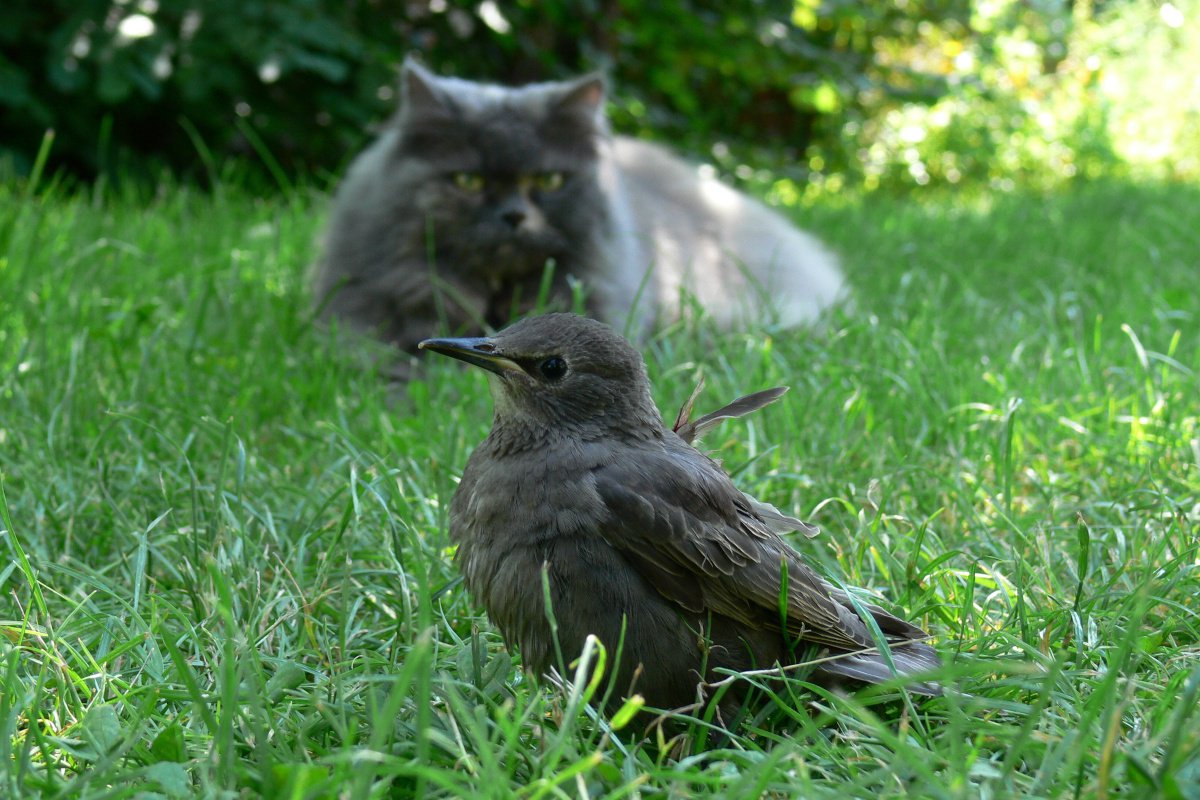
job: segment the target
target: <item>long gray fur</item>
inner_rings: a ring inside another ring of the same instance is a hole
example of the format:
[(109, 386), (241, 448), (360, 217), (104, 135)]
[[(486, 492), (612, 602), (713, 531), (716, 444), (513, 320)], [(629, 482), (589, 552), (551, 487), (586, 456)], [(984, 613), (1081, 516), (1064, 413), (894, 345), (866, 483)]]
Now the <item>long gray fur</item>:
[[(533, 308), (548, 260), (554, 264), (550, 307), (565, 308), (570, 304), (573, 278), (585, 286), (587, 312), (617, 326), (641, 330), (682, 313), (681, 297), (692, 296), (724, 327), (767, 320), (787, 326), (810, 321), (845, 294), (837, 259), (815, 239), (757, 201), (720, 183), (656, 145), (610, 134), (604, 112), (605, 83), (599, 76), (510, 88), (433, 75), (410, 60), (402, 70), (400, 109), (381, 136), (353, 163), (334, 200), (322, 254), (314, 273), (314, 293), (322, 315), (411, 351), (419, 340), (436, 332), (470, 332), (497, 326)], [(537, 176), (564, 175), (561, 187), (546, 192), (530, 184)], [(483, 190), (465, 191), (455, 176), (478, 175)]]

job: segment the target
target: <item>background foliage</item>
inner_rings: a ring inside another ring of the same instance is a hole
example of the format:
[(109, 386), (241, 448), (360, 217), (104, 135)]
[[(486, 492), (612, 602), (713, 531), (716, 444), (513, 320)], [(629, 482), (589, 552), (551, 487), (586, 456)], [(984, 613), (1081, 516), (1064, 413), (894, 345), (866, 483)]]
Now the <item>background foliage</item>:
[(410, 53), (443, 72), (510, 83), (559, 78), (596, 68), (609, 70), (614, 85), (613, 120), (619, 130), (665, 138), (745, 180), (756, 177), (749, 164), (770, 166), (781, 191), (828, 188), (957, 184), (966, 179), (1044, 183), (1143, 166), (1168, 177), (1197, 175), (1200, 151), (1200, 88), (1193, 79), (1200, 49), (1197, 0), (1103, 2), (916, 0), (901, 3), (834, 0), (704, 0), (475, 3), (456, 0), (300, 0), (286, 3), (257, 0), (45, 0), (0, 6), (0, 152), (26, 173), (46, 128), (57, 132), (51, 161), (86, 177), (154, 171), (164, 165), (186, 175), (211, 173), (230, 156), (249, 155), (287, 171), (336, 172), (394, 106), (395, 66)]

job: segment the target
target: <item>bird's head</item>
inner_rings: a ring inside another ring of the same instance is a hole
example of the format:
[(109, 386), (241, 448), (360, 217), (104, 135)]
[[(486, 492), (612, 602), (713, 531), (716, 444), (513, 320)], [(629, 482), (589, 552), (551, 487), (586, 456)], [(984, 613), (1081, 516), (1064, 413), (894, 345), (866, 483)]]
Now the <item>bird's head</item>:
[(426, 339), (418, 347), (474, 364), (492, 373), (491, 384), (498, 422), (523, 420), (538, 425), (559, 426), (578, 432), (593, 428), (598, 433), (654, 434), (661, 430), (661, 420), (652, 399), (642, 357), (631, 344), (605, 324), (573, 314), (557, 313), (527, 318), (488, 338)]

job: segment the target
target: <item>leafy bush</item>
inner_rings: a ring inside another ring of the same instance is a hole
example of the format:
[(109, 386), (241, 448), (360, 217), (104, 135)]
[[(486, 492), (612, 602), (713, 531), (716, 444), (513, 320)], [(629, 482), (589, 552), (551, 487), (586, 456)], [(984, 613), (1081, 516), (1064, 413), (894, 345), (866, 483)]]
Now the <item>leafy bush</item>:
[(235, 0), (199, 0), (192, 4), (116, 3), (105, 0), (51, 0), (35, 4), (7, 4), (0, 13), (0, 31), (7, 31), (0, 71), (0, 103), (6, 111), (0, 132), (25, 161), (47, 127), (56, 129), (55, 159), (86, 175), (108, 170), (119, 155), (136, 160), (121, 166), (138, 168), (142, 159), (160, 161), (187, 172), (197, 168), (207, 152), (222, 155), (248, 152), (259, 139), (272, 154), (291, 160), (297, 152), (313, 153), (317, 162), (334, 163), (376, 111), (375, 87), (387, 76), (389, 54), (355, 30), (379, 24), (379, 20), (364, 19), (370, 8), (311, 0), (284, 4)]
[[(1050, 185), (1077, 178), (1111, 176), (1133, 171), (1176, 177), (1200, 177), (1200, 85), (1195, 82), (1200, 62), (1200, 1), (1182, 0), (1162, 4), (1146, 2), (1072, 3), (1061, 1), (1033, 3), (1001, 2), (977, 5), (966, 30), (929, 26), (915, 51), (891, 55), (943, 75), (953, 89), (929, 104), (886, 101), (840, 121), (842, 135), (826, 140), (846, 143), (840, 159), (828, 159), (837, 167), (856, 166), (866, 187), (973, 184), (1007, 188), (1017, 185)], [(819, 173), (821, 151), (810, 154)]]
[[(866, 4), (849, 0), (664, 0), (659, 3), (465, 0), (293, 0), (190, 0), (45, 0), (0, 5), (0, 152), (25, 172), (47, 127), (57, 131), (52, 162), (82, 175), (153, 173), (162, 165), (187, 175), (210, 174), (230, 156), (252, 156), (285, 183), (293, 172), (336, 173), (395, 106), (395, 67), (411, 53), (441, 72), (508, 83), (560, 78), (601, 67), (613, 78), (612, 115), (616, 129), (663, 139), (705, 157), (742, 180), (768, 180), (784, 200), (846, 186), (903, 188), (918, 185), (1049, 183), (1135, 168), (1176, 176), (1200, 175), (1200, 89), (1191, 78), (1200, 68), (1200, 0), (1112, 0), (1096, 3), (940, 0)], [(770, 165), (769, 175), (747, 164)]]
[(879, 43), (911, 40), (922, 16), (949, 23), (957, 17), (937, 2), (909, 2), (902, 12), (885, 3), (865, 10), (847, 2), (737, 0), (727, 3), (681, 0), (642, 4), (597, 0), (585, 4), (529, 1), (508, 4), (420, 0), (403, 4), (380, 2), (212, 0), (161, 4), (156, 0), (48, 0), (35, 4), (6, 4), (0, 11), (0, 109), (0, 137), (26, 169), (45, 128), (56, 129), (55, 161), (86, 175), (109, 170), (123, 157), (122, 170), (162, 162), (185, 172), (198, 172), (207, 158), (257, 151), (287, 168), (335, 169), (361, 144), (367, 124), (385, 118), (394, 104), (394, 69), (407, 53), (416, 53), (434, 68), (460, 75), (514, 83), (561, 77), (596, 68), (608, 68), (615, 85), (614, 121), (620, 129), (654, 133), (691, 149), (708, 148), (714, 139), (750, 140), (800, 160), (822, 118), (857, 106), (866, 95), (939, 97), (944, 82), (916, 79), (906, 65), (880, 70), (873, 53)]

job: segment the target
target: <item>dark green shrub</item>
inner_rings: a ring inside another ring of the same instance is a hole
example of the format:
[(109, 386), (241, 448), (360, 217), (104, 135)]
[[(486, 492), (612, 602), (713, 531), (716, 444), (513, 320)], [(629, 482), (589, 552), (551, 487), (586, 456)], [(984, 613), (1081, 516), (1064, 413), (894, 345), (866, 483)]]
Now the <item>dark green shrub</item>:
[(800, 164), (813, 137), (838, 137), (837, 126), (820, 124), (881, 97), (937, 98), (945, 86), (905, 66), (881, 68), (874, 55), (880, 42), (902, 42), (915, 36), (922, 18), (950, 24), (963, 15), (966, 3), (910, 2), (906, 5), (807, 1), (791, 2), (671, 0), (654, 4), (608, 0), (496, 3), (305, 0), (266, 3), (262, 0), (41, 0), (0, 6), (0, 143), (25, 169), (45, 129), (57, 130), (52, 162), (86, 176), (168, 166), (185, 174), (203, 174), (206, 158), (253, 153), (290, 169), (336, 170), (363, 141), (367, 126), (384, 118), (394, 105), (394, 67), (408, 54), (416, 54), (439, 71), (512, 83), (562, 77), (598, 67), (609, 70), (615, 87), (613, 114), (617, 128), (660, 136), (689, 149), (706, 151), (719, 139), (738, 152), (747, 141)]

